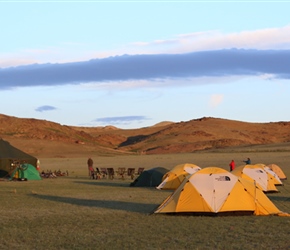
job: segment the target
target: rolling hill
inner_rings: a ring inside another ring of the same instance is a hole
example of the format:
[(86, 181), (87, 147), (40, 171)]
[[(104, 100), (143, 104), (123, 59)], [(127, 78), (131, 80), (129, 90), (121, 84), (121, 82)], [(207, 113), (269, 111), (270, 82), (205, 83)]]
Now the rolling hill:
[(201, 150), (219, 149), (231, 147), (290, 143), (290, 122), (251, 123), (217, 118), (208, 117), (182, 122), (175, 123), (171, 122), (162, 122), (151, 127), (147, 127), (136, 129), (120, 129), (112, 126), (100, 127), (78, 127), (68, 126), (44, 120), (20, 118), (0, 114), (0, 137), (26, 152), (37, 156), (48, 157), (70, 157), (87, 154), (157, 154), (186, 153)]

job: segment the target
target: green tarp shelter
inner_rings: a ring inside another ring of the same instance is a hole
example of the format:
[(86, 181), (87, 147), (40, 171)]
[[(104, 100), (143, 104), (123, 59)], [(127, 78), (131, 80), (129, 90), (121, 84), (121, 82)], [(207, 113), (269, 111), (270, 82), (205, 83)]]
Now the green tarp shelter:
[(159, 185), (162, 181), (163, 175), (168, 172), (168, 169), (166, 169), (162, 167), (157, 167), (147, 170), (143, 171), (138, 178), (135, 179), (130, 185), (130, 186), (137, 187), (155, 187)]
[(14, 179), (23, 180), (41, 180), (40, 174), (39, 173), (36, 169), (35, 167), (30, 164), (21, 164), (20, 166), (16, 167), (16, 169), (12, 172), (10, 176), (10, 180)]
[(20, 150), (13, 146), (8, 142), (0, 138), (0, 177), (3, 177), (8, 175), (15, 169), (17, 165), (21, 164), (26, 163), (30, 164), (36, 168), (37, 164), (37, 158), (34, 157)]

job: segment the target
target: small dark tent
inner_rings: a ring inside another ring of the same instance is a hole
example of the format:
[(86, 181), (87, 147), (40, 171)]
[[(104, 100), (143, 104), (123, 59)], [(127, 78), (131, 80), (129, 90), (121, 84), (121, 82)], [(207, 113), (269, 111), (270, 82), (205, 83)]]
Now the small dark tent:
[(21, 164), (26, 163), (30, 164), (35, 167), (36, 167), (37, 162), (37, 158), (34, 157), (18, 149), (13, 146), (8, 142), (0, 138), (0, 177), (2, 177), (8, 175), (16, 168), (17, 164)]
[(143, 171), (140, 176), (133, 181), (130, 185), (130, 186), (139, 187), (155, 187), (159, 185), (162, 181), (163, 175), (168, 172), (168, 169), (166, 169), (162, 167), (157, 167), (147, 170)]

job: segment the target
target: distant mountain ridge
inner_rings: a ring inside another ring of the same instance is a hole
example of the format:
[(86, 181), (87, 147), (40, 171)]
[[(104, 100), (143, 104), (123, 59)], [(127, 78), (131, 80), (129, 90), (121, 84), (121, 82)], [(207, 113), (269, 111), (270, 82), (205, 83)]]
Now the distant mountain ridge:
[(150, 127), (146, 127), (137, 129), (120, 129), (113, 126), (99, 127), (79, 127), (62, 125), (57, 123), (44, 120), (20, 118), (0, 114), (0, 137), (6, 140), (17, 143), (22, 149), (26, 146), (26, 152), (42, 155), (56, 155), (53, 149), (59, 146), (64, 150), (57, 153), (65, 155), (65, 150), (69, 148), (70, 151), (103, 153), (118, 154), (156, 154), (185, 153), (208, 149), (222, 148), (247, 145), (255, 145), (290, 142), (290, 122), (285, 122), (253, 123), (209, 117), (205, 117), (188, 121), (175, 123), (171, 122), (162, 122)]

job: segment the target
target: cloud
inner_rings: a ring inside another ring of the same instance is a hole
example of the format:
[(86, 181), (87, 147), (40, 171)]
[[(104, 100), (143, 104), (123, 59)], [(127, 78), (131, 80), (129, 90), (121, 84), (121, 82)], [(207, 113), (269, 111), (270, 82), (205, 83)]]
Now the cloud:
[(113, 125), (128, 124), (134, 122), (144, 122), (142, 121), (150, 119), (145, 116), (121, 116), (117, 117), (108, 117), (98, 118), (92, 121), (102, 124), (109, 124)]
[(42, 105), (44, 106), (41, 106), (35, 109), (35, 111), (40, 112), (49, 111), (58, 109), (57, 108), (52, 106), (46, 105)]
[(210, 101), (210, 107), (214, 108), (221, 104), (223, 100), (224, 96), (225, 95), (219, 94), (213, 94), (212, 96), (211, 94)]
[(0, 69), (0, 89), (4, 89), (16, 87), (35, 86), (48, 86), (72, 84), (97, 83), (120, 81), (168, 79), (172, 79), (204, 77), (252, 76), (271, 75), (275, 78), (289, 79), (290, 75), (290, 50), (255, 50), (233, 49), (226, 50), (205, 51), (180, 54), (131, 55), (117, 56), (80, 62), (57, 64), (36, 64), (24, 66), (5, 68)]
[(106, 58), (110, 56), (122, 55), (126, 53), (135, 54), (176, 54), (210, 50), (215, 50), (236, 48), (243, 49), (261, 49), (265, 50), (274, 49), (290, 49), (290, 25), (282, 27), (254, 30), (249, 30), (231, 33), (226, 33), (219, 30), (213, 30), (198, 32), (182, 34), (177, 35), (171, 38), (154, 40), (155, 41), (139, 41), (126, 44), (122, 44), (117, 48), (112, 48), (108, 51), (104, 50), (98, 50), (94, 48), (87, 49), (91, 45), (82, 43), (70, 42), (62, 43), (57, 46), (46, 46), (35, 48), (28, 48), (10, 52), (2, 53), (1, 58), (0, 67), (9, 67), (17, 65), (21, 65), (35, 63), (44, 63), (48, 62), (55, 63), (65, 63), (75, 61), (84, 61), (93, 58)]
[(263, 29), (259, 30), (235, 32), (236, 33), (225, 33), (217, 30), (213, 30), (201, 32), (197, 32), (179, 35), (174, 38), (165, 40), (158, 40), (150, 42), (141, 42), (132, 44), (143, 49), (150, 48), (151, 52), (155, 50), (155, 47), (159, 52), (162, 46), (166, 49), (167, 53), (186, 53), (194, 51), (214, 50), (235, 48), (252, 49), (290, 49), (290, 38), (288, 35), (290, 31), (290, 24), (284, 27)]

